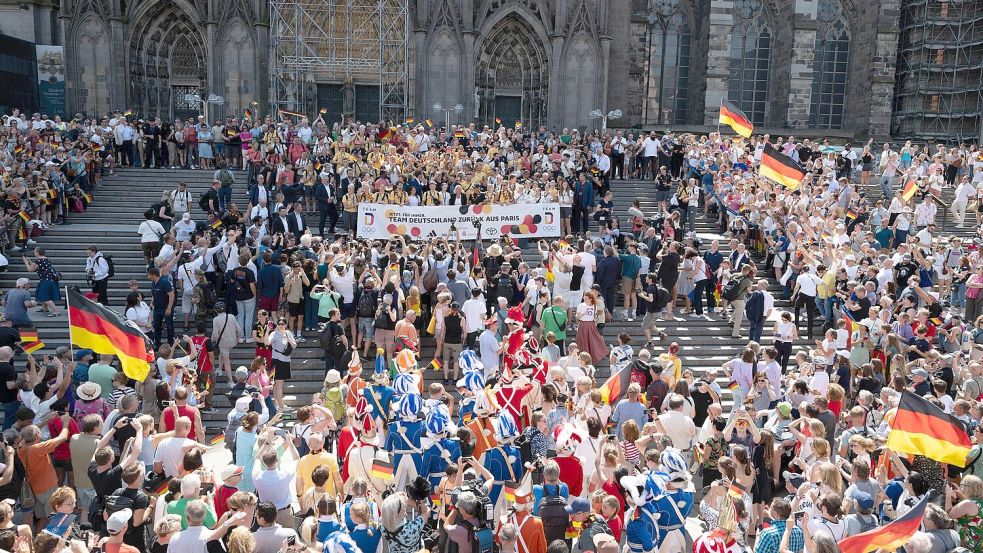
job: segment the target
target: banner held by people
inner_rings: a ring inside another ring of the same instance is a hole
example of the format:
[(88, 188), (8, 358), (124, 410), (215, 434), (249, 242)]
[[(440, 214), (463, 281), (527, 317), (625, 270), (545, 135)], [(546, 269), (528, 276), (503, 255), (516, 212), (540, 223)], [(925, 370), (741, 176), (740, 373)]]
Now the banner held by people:
[(358, 220), (357, 235), (361, 238), (375, 238), (401, 235), (413, 239), (423, 239), (432, 232), (442, 236), (458, 232), (461, 239), (470, 240), (478, 238), (478, 229), (475, 224), (480, 223), (482, 238), (495, 238), (506, 235), (522, 238), (542, 238), (560, 236), (560, 205), (555, 203), (548, 203), (521, 205), (491, 205), (416, 207), (387, 204), (361, 203), (358, 208)]

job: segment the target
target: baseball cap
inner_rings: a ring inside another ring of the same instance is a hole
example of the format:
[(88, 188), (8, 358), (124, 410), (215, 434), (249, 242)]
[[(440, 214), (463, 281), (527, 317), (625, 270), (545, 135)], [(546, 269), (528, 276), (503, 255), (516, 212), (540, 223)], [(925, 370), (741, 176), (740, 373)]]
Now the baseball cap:
[(132, 510), (128, 509), (123, 509), (116, 512), (111, 515), (106, 523), (107, 531), (111, 534), (116, 534), (125, 529), (133, 514)]
[(221, 471), (220, 476), (223, 481), (229, 480), (229, 479), (242, 474), (244, 470), (242, 466), (230, 465), (225, 467)]
[(873, 510), (874, 504), (874, 499), (868, 492), (858, 491), (852, 494), (852, 498), (856, 503), (859, 509), (865, 511)]
[(583, 513), (589, 513), (591, 509), (591, 504), (587, 499), (580, 497), (576, 497), (571, 501), (569, 505), (565, 506), (567, 513), (571, 515)]

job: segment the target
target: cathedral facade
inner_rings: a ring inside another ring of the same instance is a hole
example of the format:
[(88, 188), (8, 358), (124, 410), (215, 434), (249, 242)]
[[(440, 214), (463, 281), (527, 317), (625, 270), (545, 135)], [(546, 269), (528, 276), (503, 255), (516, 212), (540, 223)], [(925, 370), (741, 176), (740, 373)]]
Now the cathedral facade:
[[(726, 99), (738, 105), (760, 129), (776, 132), (850, 137), (890, 135), (901, 0), (500, 0), (408, 0), (401, 111), (405, 117), (438, 121), (521, 124), (536, 128), (596, 128), (601, 122), (588, 116), (592, 110), (623, 112), (623, 118), (608, 123), (610, 127), (713, 129), (719, 104)], [(214, 115), (240, 115), (252, 106), (273, 107), (272, 75), (281, 65), (271, 45), (278, 27), (271, 24), (271, 0), (62, 0), (55, 13), (66, 55), (68, 112), (93, 114), (128, 109), (142, 116), (186, 117), (200, 109), (184, 99), (190, 93), (221, 95), (225, 104), (208, 107)], [(313, 113), (330, 104), (329, 114), (376, 120), (373, 102), (378, 103), (379, 71), (324, 61), (323, 70), (304, 73), (313, 92), (288, 108)], [(324, 0), (325, 5), (377, 4), (380, 0)], [(299, 17), (294, 24), (328, 28), (330, 13), (325, 21), (305, 22)], [(464, 107), (460, 113), (437, 113), (433, 105)]]

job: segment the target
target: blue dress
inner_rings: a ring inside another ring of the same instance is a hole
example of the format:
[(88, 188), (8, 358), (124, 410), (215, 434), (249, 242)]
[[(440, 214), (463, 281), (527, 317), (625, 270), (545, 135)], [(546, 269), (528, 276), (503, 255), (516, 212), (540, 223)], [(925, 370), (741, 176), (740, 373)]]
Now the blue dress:
[(253, 466), (255, 461), (254, 452), (257, 436), (254, 432), (243, 430), (241, 427), (236, 430), (236, 453), (235, 457), (240, 465), (243, 469), (242, 480), (238, 486), (239, 491), (254, 492), (255, 488), (252, 479)]
[(211, 132), (203, 129), (198, 132), (198, 153), (200, 158), (207, 159), (213, 158), (212, 146), (210, 143), (212, 136)]
[(354, 529), (350, 533), (352, 539), (358, 546), (362, 553), (374, 553), (378, 550), (382, 535), (382, 528), (371, 528), (363, 525)]

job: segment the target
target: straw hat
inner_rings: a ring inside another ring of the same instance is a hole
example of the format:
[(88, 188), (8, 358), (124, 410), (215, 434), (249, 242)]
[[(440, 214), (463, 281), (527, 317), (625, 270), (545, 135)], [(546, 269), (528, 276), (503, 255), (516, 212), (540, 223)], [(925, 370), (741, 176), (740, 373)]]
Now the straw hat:
[(86, 401), (93, 401), (99, 398), (101, 394), (101, 386), (97, 383), (89, 381), (80, 385), (77, 389), (76, 393), (79, 399)]

